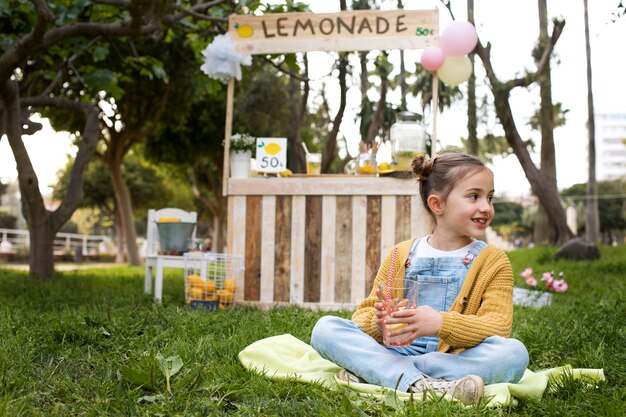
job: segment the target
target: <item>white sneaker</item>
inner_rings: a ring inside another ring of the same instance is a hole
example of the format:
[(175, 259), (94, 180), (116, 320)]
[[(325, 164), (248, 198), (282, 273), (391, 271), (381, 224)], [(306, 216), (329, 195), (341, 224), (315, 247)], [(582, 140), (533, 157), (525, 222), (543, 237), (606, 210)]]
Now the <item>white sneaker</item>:
[(346, 369), (341, 369), (338, 374), (337, 378), (343, 381), (351, 383), (366, 383), (366, 381)]
[(424, 378), (417, 380), (410, 388), (410, 392), (421, 394), (430, 391), (442, 394), (448, 394), (457, 400), (467, 405), (476, 404), (482, 399), (484, 392), (484, 382), (479, 376), (473, 375), (468, 375), (460, 379), (449, 381), (442, 379), (437, 379), (429, 377), (425, 375)]

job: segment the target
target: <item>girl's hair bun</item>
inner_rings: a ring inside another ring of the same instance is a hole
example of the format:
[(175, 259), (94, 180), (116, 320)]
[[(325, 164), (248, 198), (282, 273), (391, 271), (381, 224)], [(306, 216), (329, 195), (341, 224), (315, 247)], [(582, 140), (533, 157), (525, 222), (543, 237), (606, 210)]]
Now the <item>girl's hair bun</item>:
[(420, 153), (415, 156), (412, 161), (412, 168), (413, 172), (416, 176), (418, 181), (422, 182), (426, 180), (432, 169), (433, 165), (433, 159), (426, 159), (426, 155), (424, 153)]

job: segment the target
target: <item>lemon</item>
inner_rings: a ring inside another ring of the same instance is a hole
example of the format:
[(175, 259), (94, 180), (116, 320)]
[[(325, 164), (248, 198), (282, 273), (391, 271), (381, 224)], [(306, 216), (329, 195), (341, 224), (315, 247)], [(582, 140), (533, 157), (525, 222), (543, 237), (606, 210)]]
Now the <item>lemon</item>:
[(379, 170), (387, 170), (391, 169), (390, 165), (386, 162), (384, 162), (379, 165)]
[(224, 290), (228, 290), (234, 293), (236, 288), (236, 281), (233, 279), (226, 279), (224, 282), (223, 286)]
[(281, 146), (276, 143), (270, 143), (266, 145), (265, 144), (264, 150), (270, 155), (274, 155), (280, 152), (281, 150)]
[(235, 27), (238, 34), (241, 38), (247, 38), (253, 35), (254, 31), (252, 27), (248, 25), (242, 25), (236, 24)]
[(203, 299), (204, 297), (204, 293), (202, 289), (198, 287), (191, 287), (189, 292), (188, 293), (189, 298), (192, 299)]
[(204, 284), (204, 288), (205, 292), (212, 294), (215, 293), (216, 287), (216, 282), (212, 280), (206, 280)]
[(288, 177), (292, 175), (294, 173), (291, 170), (287, 169), (286, 170), (279, 173), (279, 176), (284, 177)]
[(376, 172), (376, 170), (374, 166), (370, 164), (362, 166), (361, 165), (358, 169), (359, 173), (366, 174), (375, 174)]
[(192, 274), (187, 277), (187, 281), (189, 285), (194, 286), (203, 286), (205, 285), (205, 281), (198, 275), (194, 274)]
[(181, 222), (181, 220), (180, 218), (170, 217), (160, 217), (158, 220), (159, 223), (174, 223)]
[(387, 329), (390, 331), (393, 331), (401, 329), (407, 326), (409, 324), (407, 323), (399, 323), (395, 324), (391, 324), (387, 325)]
[(232, 291), (224, 289), (225, 290), (217, 290), (217, 295), (219, 299), (220, 303), (230, 303), (234, 301), (234, 294)]

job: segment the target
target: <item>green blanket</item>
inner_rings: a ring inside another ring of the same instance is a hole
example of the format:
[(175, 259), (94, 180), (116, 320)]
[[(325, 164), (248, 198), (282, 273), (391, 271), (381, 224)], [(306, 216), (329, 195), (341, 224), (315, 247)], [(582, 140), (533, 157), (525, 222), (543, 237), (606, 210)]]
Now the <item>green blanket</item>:
[[(282, 379), (295, 378), (302, 382), (316, 382), (333, 389), (343, 385), (361, 394), (372, 396), (382, 399), (407, 400), (412, 396), (408, 393), (368, 384), (348, 383), (335, 378), (341, 367), (319, 356), (312, 347), (289, 334), (284, 334), (260, 340), (250, 345), (239, 353), (239, 360), (247, 369), (263, 374), (270, 379)], [(485, 397), (488, 401), (488, 406), (512, 406), (517, 405), (519, 399), (540, 399), (547, 388), (549, 381), (562, 375), (569, 374), (590, 384), (595, 384), (605, 379), (603, 369), (575, 369), (567, 365), (536, 372), (527, 370), (521, 380), (516, 384), (508, 383), (493, 384), (485, 386)]]

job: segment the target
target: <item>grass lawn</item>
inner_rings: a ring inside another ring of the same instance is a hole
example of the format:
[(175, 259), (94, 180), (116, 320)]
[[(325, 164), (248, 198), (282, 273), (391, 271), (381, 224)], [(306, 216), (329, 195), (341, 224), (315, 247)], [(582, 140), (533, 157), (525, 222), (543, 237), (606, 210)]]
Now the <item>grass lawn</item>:
[[(570, 285), (567, 293), (555, 295), (552, 307), (538, 309), (515, 307), (513, 336), (525, 342), (530, 354), (530, 369), (536, 370), (569, 364), (576, 368), (603, 368), (608, 380), (594, 389), (574, 380), (564, 380), (558, 390), (546, 393), (541, 401), (523, 403), (514, 408), (463, 408), (456, 404), (437, 402), (407, 404), (405, 409), (395, 410), (381, 403), (358, 399), (348, 390), (331, 391), (320, 386), (289, 381), (272, 381), (245, 370), (237, 360), (237, 353), (255, 340), (287, 332), (308, 343), (313, 325), (323, 313), (291, 307), (276, 308), (268, 312), (242, 307), (213, 313), (191, 310), (184, 305), (183, 280), (179, 270), (166, 271), (163, 306), (155, 305), (143, 291), (143, 268), (104, 268), (59, 273), (48, 283), (30, 279), (26, 272), (0, 268), (0, 416), (208, 416), (231, 415), (254, 416), (480, 416), (619, 416), (626, 408), (626, 247), (601, 247), (601, 259), (595, 262), (551, 261), (555, 248), (534, 248), (510, 253), (517, 284), (523, 285), (519, 273), (529, 265), (536, 271), (563, 271)], [(166, 365), (181, 369), (168, 379), (160, 368)], [(332, 313), (349, 318), (350, 311)]]

